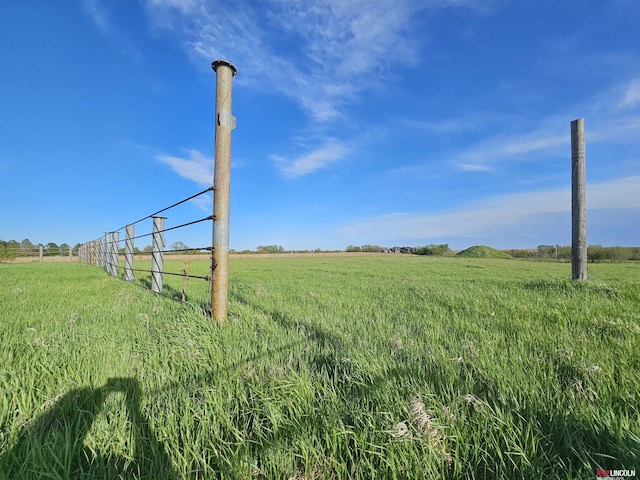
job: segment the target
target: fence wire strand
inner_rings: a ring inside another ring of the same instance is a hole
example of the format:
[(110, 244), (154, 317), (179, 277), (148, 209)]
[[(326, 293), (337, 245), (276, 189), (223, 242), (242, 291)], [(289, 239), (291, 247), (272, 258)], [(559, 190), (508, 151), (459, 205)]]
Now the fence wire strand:
[(129, 225), (134, 225), (143, 221), (166, 211), (190, 200), (206, 193), (214, 190), (214, 186), (211, 186), (206, 189), (191, 196), (177, 202), (169, 206), (157, 211), (138, 220), (132, 223), (130, 223), (113, 231), (119, 231), (125, 229)]
[[(135, 221), (110, 232), (105, 232), (105, 235), (86, 243), (81, 247), (84, 262), (103, 267), (111, 276), (118, 276), (119, 268), (125, 271), (175, 276), (187, 279), (192, 278), (202, 279), (208, 281), (210, 291), (212, 287), (212, 274), (207, 276), (197, 275), (189, 275), (185, 269), (182, 273), (178, 273), (161, 270), (152, 270), (129, 267), (125, 258), (125, 267), (119, 266), (119, 261), (114, 265), (113, 260), (114, 255), (121, 256), (119, 245), (124, 244), (126, 249), (127, 242), (155, 235), (211, 220), (215, 220), (215, 215), (210, 215), (203, 218), (160, 230), (151, 233), (124, 238), (114, 239), (115, 234), (131, 226), (158, 215), (215, 189), (213, 185), (205, 189)], [(212, 246), (199, 248), (183, 248), (171, 250), (159, 250), (148, 252), (129, 252), (132, 256), (139, 255), (169, 254), (179, 252), (198, 252), (207, 251), (213, 253), (214, 248)], [(183, 301), (185, 294), (183, 285)], [(213, 272), (213, 262), (210, 270)]]

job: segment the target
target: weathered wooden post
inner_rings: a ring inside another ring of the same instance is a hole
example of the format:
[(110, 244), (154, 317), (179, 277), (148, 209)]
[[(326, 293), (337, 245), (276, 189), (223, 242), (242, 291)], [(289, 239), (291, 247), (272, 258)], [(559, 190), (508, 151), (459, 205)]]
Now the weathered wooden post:
[(39, 258), (41, 264), (43, 261), (43, 245), (40, 244), (39, 247)]
[(133, 263), (133, 259), (134, 245), (133, 241), (134, 233), (134, 225), (132, 224), (126, 226), (125, 254), (124, 281), (134, 281)]
[(163, 250), (165, 245), (164, 242), (164, 221), (167, 217), (153, 216), (152, 247), (152, 283), (151, 290), (155, 293), (159, 294), (162, 293), (163, 287)]
[(587, 264), (586, 216), (586, 163), (584, 119), (577, 119), (571, 122), (572, 175), (572, 280), (584, 281), (588, 279)]
[(211, 300), (211, 314), (213, 319), (220, 321), (226, 320), (228, 315), (229, 262), (230, 184), (231, 158), (231, 131), (236, 127), (236, 120), (232, 113), (232, 80), (237, 72), (236, 67), (228, 61), (222, 60), (217, 60), (212, 63), (212, 68), (216, 73), (216, 95), (214, 157), (215, 164), (214, 173), (214, 207), (212, 241), (213, 250), (212, 255), (211, 275), (212, 279)]

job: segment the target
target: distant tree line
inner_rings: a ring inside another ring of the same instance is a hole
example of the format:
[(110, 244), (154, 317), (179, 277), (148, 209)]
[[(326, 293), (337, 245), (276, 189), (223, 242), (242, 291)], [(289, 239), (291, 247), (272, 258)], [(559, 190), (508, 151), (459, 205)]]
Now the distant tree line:
[[(22, 256), (37, 256), (42, 245), (44, 256), (57, 256), (68, 255), (70, 248), (73, 255), (77, 255), (82, 244), (78, 243), (72, 247), (66, 243), (58, 244), (50, 242), (45, 245), (33, 243), (26, 238), (19, 242), (15, 240), (0, 240), (0, 260), (6, 260)], [(346, 252), (399, 253), (422, 255), (440, 256), (453, 254), (448, 244), (431, 244), (420, 247), (409, 247), (405, 246), (385, 247), (377, 245), (366, 244), (361, 246), (350, 245), (346, 247)], [(587, 257), (589, 263), (606, 262), (640, 261), (640, 247), (632, 247), (589, 245)], [(553, 245), (540, 245), (534, 249), (510, 249), (502, 251), (515, 258), (554, 259), (571, 262), (571, 246)], [(338, 252), (342, 250), (326, 250), (318, 248), (311, 250), (285, 250), (281, 245), (273, 244), (271, 245), (258, 245), (255, 250), (229, 251), (233, 253), (257, 254), (302, 253), (313, 253)], [(174, 241), (168, 250), (173, 250), (177, 253), (202, 253), (195, 251), (186, 251), (189, 247), (181, 241)], [(138, 247), (134, 247), (134, 253), (151, 252), (153, 247), (147, 244), (141, 251)], [(124, 248), (120, 248), (119, 252), (124, 254)]]
[(246, 249), (242, 250), (237, 250), (231, 249), (229, 253), (254, 254), (275, 254), (298, 253), (318, 253), (339, 252), (342, 250), (328, 250), (319, 248), (313, 249), (295, 249), (289, 250), (280, 245), (273, 244), (271, 245), (261, 245), (257, 246), (255, 250)]
[[(607, 247), (597, 244), (587, 246), (587, 261), (590, 263), (596, 263), (605, 261), (614, 262), (618, 262), (635, 260), (636, 261), (640, 260), (640, 247), (631, 247), (611, 246)], [(503, 250), (514, 258), (526, 258), (555, 259), (567, 261), (571, 261), (571, 246), (553, 245), (540, 245), (535, 249), (529, 250), (521, 249)]]
[(346, 252), (366, 252), (381, 253), (389, 251), (390, 249), (376, 245), (365, 244), (367, 245), (358, 246), (350, 245), (346, 248)]
[(414, 254), (423, 255), (430, 255), (441, 256), (446, 255), (450, 253), (450, 248), (448, 244), (440, 244), (438, 245), (432, 244), (417, 248)]
[(4, 241), (0, 239), (0, 259), (9, 259), (24, 256), (34, 256), (39, 254), (40, 247), (42, 246), (44, 256), (51, 256), (68, 255), (70, 248), (75, 256), (81, 244), (77, 244), (72, 247), (66, 243), (58, 244), (51, 242), (45, 244), (34, 244), (27, 237), (20, 242), (13, 240)]

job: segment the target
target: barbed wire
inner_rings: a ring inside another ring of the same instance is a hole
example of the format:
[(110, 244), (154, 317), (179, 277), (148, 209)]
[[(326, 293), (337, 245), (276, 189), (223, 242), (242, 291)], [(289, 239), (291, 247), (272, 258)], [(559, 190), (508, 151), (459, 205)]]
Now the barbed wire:
[[(186, 248), (182, 249), (162, 250), (156, 252), (158, 253), (165, 253), (169, 254), (177, 252), (200, 251), (213, 251), (213, 247), (204, 247), (200, 248)], [(151, 255), (155, 252), (151, 251), (139, 251), (138, 253), (134, 252), (135, 255)], [(118, 253), (121, 254), (123, 253)]]
[[(92, 241), (88, 242), (81, 246), (83, 262), (102, 266), (110, 275), (119, 277), (123, 280), (128, 279), (129, 275), (118, 276), (119, 268), (126, 272), (134, 272), (149, 273), (153, 275), (169, 275), (183, 278), (182, 301), (185, 302), (185, 285), (188, 278), (202, 279), (208, 282), (211, 289), (212, 275), (189, 275), (187, 266), (179, 273), (164, 270), (160, 261), (158, 266), (153, 262), (151, 270), (143, 268), (134, 268), (126, 258), (134, 259), (135, 255), (146, 255), (169, 254), (181, 252), (200, 252), (207, 251), (213, 253), (213, 246), (193, 248), (186, 247), (168, 250), (132, 251), (133, 241), (137, 239), (148, 237), (154, 237), (154, 249), (160, 246), (155, 244), (156, 236), (160, 234), (161, 242), (164, 243), (164, 232), (168, 232), (210, 220), (215, 220), (214, 214), (209, 216), (170, 227), (164, 228), (140, 235), (129, 236), (129, 229), (125, 238), (120, 238), (119, 232), (148, 219), (156, 217), (160, 214), (215, 189), (213, 185), (204, 190), (183, 199), (144, 217), (105, 234)], [(120, 266), (119, 258), (121, 245), (125, 246), (125, 267)], [(211, 272), (213, 272), (213, 256), (212, 261)], [(153, 270), (159, 266), (160, 270)], [(161, 295), (161, 292), (153, 292)], [(184, 245), (180, 243), (176, 246)], [(154, 220), (154, 229), (156, 225)]]
[(199, 196), (211, 191), (215, 190), (214, 186), (211, 186), (206, 189), (191, 196), (177, 202), (171, 205), (146, 216), (132, 223), (130, 223), (113, 231), (119, 231), (124, 229), (130, 225), (134, 225), (168, 210)]
[(184, 273), (179, 273), (164, 271), (152, 270), (132, 268), (122, 267), (111, 262), (107, 260), (108, 261), (104, 262), (112, 268), (115, 267), (119, 269), (128, 270), (136, 272), (157, 273), (165, 275), (176, 276), (181, 277), (201, 279), (209, 281), (211, 280), (211, 276), (206, 276), (192, 275)]
[[(150, 214), (135, 221), (127, 224), (117, 229), (111, 231), (106, 233), (113, 233), (122, 231), (128, 226), (135, 225), (147, 219), (151, 218), (193, 199), (216, 189), (213, 185), (197, 193), (183, 199), (155, 212)], [(212, 215), (204, 219), (163, 230), (161, 232), (167, 231), (203, 221), (213, 219), (213, 215)], [(153, 234), (145, 234), (145, 235), (133, 237), (134, 239), (152, 235)], [(101, 236), (93, 240), (100, 242), (105, 236)], [(112, 241), (108, 240), (107, 243), (113, 243)]]

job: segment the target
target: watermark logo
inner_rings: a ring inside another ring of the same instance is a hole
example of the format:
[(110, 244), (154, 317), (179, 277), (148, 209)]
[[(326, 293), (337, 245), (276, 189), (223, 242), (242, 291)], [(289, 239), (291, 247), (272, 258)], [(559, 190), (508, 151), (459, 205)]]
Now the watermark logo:
[(636, 478), (636, 470), (618, 469), (606, 469), (596, 468), (595, 471), (596, 478), (599, 480), (619, 479)]

